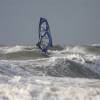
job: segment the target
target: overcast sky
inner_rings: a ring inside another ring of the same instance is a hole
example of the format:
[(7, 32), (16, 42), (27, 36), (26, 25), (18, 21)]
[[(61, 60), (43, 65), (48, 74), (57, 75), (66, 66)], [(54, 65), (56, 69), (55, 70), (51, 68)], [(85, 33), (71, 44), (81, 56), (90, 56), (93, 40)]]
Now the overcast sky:
[(50, 26), (51, 32), (53, 39), (54, 44), (67, 44), (65, 45), (74, 44), (85, 44), (100, 43), (100, 0), (0, 0), (0, 44), (30, 44), (34, 43), (35, 44), (38, 40), (38, 25), (39, 19), (40, 17), (44, 17), (47, 18), (48, 21)]

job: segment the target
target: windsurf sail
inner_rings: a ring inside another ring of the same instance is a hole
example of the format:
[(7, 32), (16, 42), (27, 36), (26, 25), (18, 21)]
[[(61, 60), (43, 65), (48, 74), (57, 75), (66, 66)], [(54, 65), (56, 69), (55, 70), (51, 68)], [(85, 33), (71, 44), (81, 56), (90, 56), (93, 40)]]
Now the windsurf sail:
[(45, 52), (46, 53), (49, 48), (52, 47), (52, 39), (49, 25), (46, 19), (41, 17), (40, 19), (39, 26), (39, 30), (38, 31), (39, 35), (39, 39), (37, 44), (36, 45), (43, 51), (41, 52)]

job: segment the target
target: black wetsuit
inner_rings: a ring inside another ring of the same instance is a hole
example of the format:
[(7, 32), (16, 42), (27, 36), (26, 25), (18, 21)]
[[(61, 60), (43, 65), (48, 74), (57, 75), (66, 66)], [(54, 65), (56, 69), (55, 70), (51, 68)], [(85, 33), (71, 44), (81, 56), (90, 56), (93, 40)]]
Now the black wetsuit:
[(47, 52), (47, 48), (41, 48), (40, 43), (41, 45), (41, 41), (40, 41), (36, 44), (37, 48), (38, 46), (40, 50), (41, 49), (43, 53), (44, 51), (45, 55)]

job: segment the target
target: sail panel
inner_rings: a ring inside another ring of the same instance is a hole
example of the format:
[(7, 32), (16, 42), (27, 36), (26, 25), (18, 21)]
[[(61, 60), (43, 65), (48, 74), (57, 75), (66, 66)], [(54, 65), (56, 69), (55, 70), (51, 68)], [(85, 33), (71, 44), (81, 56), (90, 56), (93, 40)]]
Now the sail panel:
[(52, 44), (52, 39), (50, 31), (49, 25), (46, 19), (44, 18), (40, 18), (39, 27), (39, 44), (40, 42), (39, 46), (41, 50), (42, 48), (42, 51), (46, 50), (47, 51), (50, 46), (51, 48)]

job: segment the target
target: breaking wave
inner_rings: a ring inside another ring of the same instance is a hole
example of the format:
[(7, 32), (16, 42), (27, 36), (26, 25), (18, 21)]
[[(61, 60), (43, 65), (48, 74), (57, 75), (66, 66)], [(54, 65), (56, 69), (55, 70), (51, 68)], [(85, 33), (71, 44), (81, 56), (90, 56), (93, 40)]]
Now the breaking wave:
[(91, 100), (99, 100), (100, 98), (100, 47), (96, 45), (86, 46), (70, 46), (62, 47), (59, 45), (54, 46), (54, 47), (49, 50), (48, 51), (48, 56), (43, 55), (39, 49), (34, 46), (22, 46), (18, 45), (16, 46), (0, 46), (0, 100)]
[[(23, 71), (26, 75), (27, 72), (34, 75), (46, 75), (58, 77), (68, 77), (66, 76), (73, 77), (79, 77), (96, 78), (100, 78), (100, 55), (96, 55), (99, 54), (100, 49), (94, 46), (70, 46), (63, 48), (59, 50), (56, 49), (61, 48), (60, 46), (55, 46), (55, 48), (51, 50), (47, 51), (49, 52), (49, 56), (42, 55), (40, 50), (39, 50), (34, 46), (14, 46), (12, 47), (0, 47), (0, 57), (1, 61), (0, 62), (0, 66), (6, 66), (4, 67), (0, 67), (3, 74), (8, 74), (6, 73), (13, 75), (13, 73), (17, 75), (17, 74), (20, 75)], [(19, 70), (18, 71), (16, 70), (15, 69), (15, 68)], [(26, 70), (26, 74), (25, 72)]]

